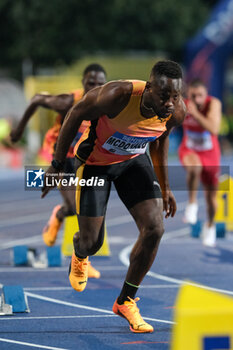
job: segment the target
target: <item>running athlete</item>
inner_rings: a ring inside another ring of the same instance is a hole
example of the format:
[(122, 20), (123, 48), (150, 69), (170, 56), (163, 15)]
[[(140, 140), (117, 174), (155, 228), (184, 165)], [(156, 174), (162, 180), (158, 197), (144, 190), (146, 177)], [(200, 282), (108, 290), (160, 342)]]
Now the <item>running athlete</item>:
[[(48, 184), (52, 173), (58, 174), (63, 169), (65, 157), (70, 144), (75, 136), (76, 132), (83, 120), (92, 120), (90, 131), (95, 138), (93, 149), (83, 166), (79, 168), (79, 175), (84, 181), (94, 177), (103, 180), (104, 186), (81, 186), (77, 188), (76, 201), (80, 230), (79, 234), (74, 236), (74, 250), (71, 261), (69, 278), (72, 286), (76, 291), (83, 291), (87, 283), (87, 270), (88, 256), (95, 254), (103, 243), (102, 230), (112, 181), (115, 186), (119, 196), (133, 217), (139, 229), (139, 236), (132, 250), (130, 257), (130, 264), (123, 287), (113, 306), (113, 312), (123, 317), (129, 322), (131, 331), (138, 333), (153, 332), (153, 327), (142, 319), (136, 304), (139, 298), (134, 299), (140, 284), (154, 261), (164, 229), (162, 211), (166, 212), (165, 217), (174, 216), (176, 211), (176, 202), (168, 184), (167, 163), (169, 133), (173, 126), (179, 125), (183, 121), (185, 114), (185, 106), (181, 97), (182, 81), (182, 72), (180, 66), (172, 61), (159, 61), (152, 69), (149, 81), (116, 81), (105, 84), (103, 87), (95, 89), (86, 94), (83, 99), (68, 112), (59, 135), (54, 161), (45, 174), (45, 184), (42, 195), (43, 198), (52, 187)], [(161, 191), (156, 179), (153, 168), (145, 152), (148, 143), (150, 143), (150, 152), (155, 171), (161, 187)]]
[(214, 222), (214, 217), (217, 209), (216, 196), (220, 166), (220, 149), (217, 136), (219, 132), (221, 120), (221, 102), (216, 98), (208, 95), (207, 89), (203, 82), (199, 80), (194, 80), (189, 84), (187, 94), (188, 98), (186, 102), (188, 112), (183, 124), (184, 134), (179, 150), (179, 157), (187, 172), (187, 183), (189, 196), (189, 200), (185, 212), (184, 221), (188, 223), (195, 224), (197, 221), (198, 208), (197, 197), (197, 190), (201, 178), (205, 191), (205, 195), (207, 207), (207, 221), (204, 226), (203, 231), (203, 244), (209, 246), (215, 246), (216, 240), (216, 230)]
[[(96, 87), (103, 85), (106, 81), (106, 73), (102, 66), (98, 64), (91, 64), (84, 70), (82, 79), (83, 89), (79, 89), (69, 94), (52, 95), (44, 94), (37, 94), (33, 97), (20, 122), (16, 129), (12, 131), (10, 135), (12, 142), (16, 142), (21, 138), (26, 125), (38, 107), (42, 107), (54, 110), (59, 113), (53, 126), (46, 134), (40, 154), (42, 156), (50, 161), (53, 159), (54, 151), (58, 136), (65, 116), (69, 109), (81, 99), (87, 92)], [(60, 187), (59, 189), (64, 201), (63, 205), (58, 205), (54, 208), (51, 216), (43, 231), (43, 239), (46, 245), (53, 246), (55, 243), (59, 229), (66, 216), (73, 215), (75, 214), (75, 188), (70, 188), (70, 192), (65, 188)], [(89, 125), (90, 121), (83, 121), (67, 153), (64, 170), (65, 173), (75, 173), (75, 168), (83, 163), (76, 160), (76, 164), (74, 168), (75, 157), (74, 156), (74, 148), (75, 144), (79, 139), (84, 131)], [(89, 264), (89, 269), (88, 273), (89, 277), (100, 278), (100, 273)]]

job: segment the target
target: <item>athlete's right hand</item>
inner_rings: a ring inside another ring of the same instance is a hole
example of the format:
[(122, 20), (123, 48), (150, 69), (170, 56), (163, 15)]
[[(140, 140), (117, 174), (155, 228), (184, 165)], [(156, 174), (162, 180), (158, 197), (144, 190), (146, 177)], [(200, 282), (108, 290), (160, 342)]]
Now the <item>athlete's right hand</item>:
[(42, 198), (44, 198), (50, 190), (56, 187), (56, 182), (51, 179), (54, 178), (58, 179), (59, 175), (59, 171), (57, 170), (51, 165), (47, 170), (44, 175), (44, 185), (42, 189), (41, 199)]
[(23, 132), (24, 131), (19, 128), (15, 129), (13, 129), (10, 133), (10, 139), (12, 143), (14, 143), (20, 140), (22, 136)]

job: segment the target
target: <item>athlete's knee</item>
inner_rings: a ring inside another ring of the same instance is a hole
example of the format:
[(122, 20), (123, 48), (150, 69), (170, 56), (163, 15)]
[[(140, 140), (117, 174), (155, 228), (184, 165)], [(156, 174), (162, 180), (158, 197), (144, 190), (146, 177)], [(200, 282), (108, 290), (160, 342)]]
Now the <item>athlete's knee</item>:
[(158, 244), (158, 242), (161, 238), (162, 237), (164, 232), (164, 228), (163, 221), (161, 220), (154, 220), (145, 224), (144, 229), (143, 227), (142, 234), (143, 244), (150, 247), (153, 247)]
[(198, 176), (199, 177), (202, 171), (202, 169), (201, 165), (193, 165), (191, 166), (191, 165), (186, 168), (189, 175), (189, 176), (196, 177)]
[(100, 232), (95, 231), (97, 230), (93, 230), (91, 231), (86, 231), (81, 234), (78, 231), (78, 233), (74, 235), (74, 245), (77, 245), (79, 250), (81, 251), (83, 255), (88, 255), (86, 256), (94, 255), (101, 247), (103, 243), (103, 239), (100, 234)]

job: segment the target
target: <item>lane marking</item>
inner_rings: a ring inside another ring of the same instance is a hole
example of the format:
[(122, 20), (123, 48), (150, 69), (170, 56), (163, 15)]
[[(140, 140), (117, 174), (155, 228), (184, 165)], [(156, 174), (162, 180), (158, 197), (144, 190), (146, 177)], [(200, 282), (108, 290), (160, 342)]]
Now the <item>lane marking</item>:
[(118, 316), (114, 314), (112, 315), (80, 315), (74, 316), (70, 315), (66, 316), (34, 316), (24, 317), (6, 317), (0, 318), (0, 321), (9, 320), (15, 321), (16, 320), (33, 320), (50, 319), (67, 319), (84, 318), (94, 318), (111, 317), (116, 317)]
[(25, 294), (29, 297), (45, 301), (50, 302), (57, 304), (68, 306), (76, 308), (84, 309), (93, 311), (97, 311), (103, 313), (111, 314), (112, 316), (113, 312), (112, 311), (104, 310), (104, 309), (87, 306), (79, 304), (76, 304), (64, 301), (57, 299), (52, 298), (43, 296), (29, 292), (25, 292)]
[(160, 289), (167, 288), (165, 289), (170, 288), (179, 288), (179, 285), (163, 284), (159, 285), (142, 285), (141, 284), (140, 289)]
[[(96, 311), (107, 314), (113, 315), (115, 314), (111, 311), (100, 308), (97, 308), (83, 305), (79, 304), (76, 304), (60, 300), (52, 298), (46, 297), (36, 294), (28, 292), (25, 292), (25, 294), (29, 297), (31, 297), (37, 299), (54, 303), (62, 305), (69, 306), (76, 308), (84, 309), (94, 311)], [(142, 317), (146, 320), (163, 323), (174, 324), (174, 322), (154, 318), (144, 317), (144, 316)]]
[[(182, 284), (184, 284), (199, 287), (204, 289), (218, 292), (230, 295), (233, 295), (233, 291), (211, 287), (197, 283), (193, 283), (188, 281), (183, 280), (174, 278), (149, 271), (146, 276), (154, 277), (153, 278), (181, 285)], [(129, 245), (122, 250), (119, 255), (119, 259), (125, 267), (129, 265), (129, 255), (132, 249), (133, 245)], [(184, 228), (182, 233), (181, 231), (183, 230), (175, 230), (164, 235), (164, 236), (163, 240), (168, 240), (173, 238), (177, 238), (179, 236), (186, 235), (187, 233), (188, 228)]]
[[(32, 267), (13, 267), (7, 268), (9, 267), (4, 268), (0, 268), (0, 272), (3, 273), (13, 273), (17, 272), (21, 273), (30, 272), (61, 272), (68, 271), (68, 266), (69, 265), (62, 267), (54, 267), (46, 268), (36, 269)], [(125, 271), (127, 267), (123, 266), (103, 266), (95, 264), (95, 266), (96, 268), (101, 270), (102, 271)]]
[(125, 345), (126, 343), (126, 345), (137, 344), (168, 344), (171, 342), (165, 341), (133, 341), (129, 342), (122, 342), (121, 344)]
[(38, 214), (34, 214), (17, 217), (12, 221), (12, 219), (11, 218), (3, 220), (1, 220), (0, 227), (1, 228), (15, 226), (22, 224), (32, 223), (39, 222), (43, 220), (48, 220), (49, 218), (48, 210), (47, 212)]
[(10, 339), (0, 338), (0, 341), (10, 343), (16, 344), (23, 345), (27, 346), (32, 347), (43, 349), (54, 350), (67, 350), (69, 349), (55, 347), (47, 346), (31, 343), (23, 342)]
[[(73, 290), (73, 288), (71, 287), (26, 287), (25, 286), (24, 291), (58, 291)], [(157, 284), (153, 285), (146, 285), (140, 286), (140, 290), (141, 288), (146, 289), (151, 289), (174, 288), (178, 288), (179, 286), (180, 285), (162, 284), (159, 285)]]
[[(48, 212), (44, 212), (46, 213), (40, 213), (38, 216), (38, 213), (27, 215), (22, 216), (14, 218), (14, 221), (8, 222), (11, 220), (9, 219), (1, 220), (0, 227), (1, 228), (5, 227), (9, 227), (18, 225), (23, 224), (38, 222), (45, 220), (48, 220)], [(134, 221), (131, 215), (127, 214), (128, 215), (121, 215), (120, 217), (110, 218), (112, 219), (107, 219), (107, 226), (110, 227), (116, 226), (118, 225), (130, 223)], [(186, 207), (187, 203), (187, 201), (185, 201), (177, 204), (181, 211)], [(199, 205), (200, 206), (204, 205), (204, 200), (200, 200)]]

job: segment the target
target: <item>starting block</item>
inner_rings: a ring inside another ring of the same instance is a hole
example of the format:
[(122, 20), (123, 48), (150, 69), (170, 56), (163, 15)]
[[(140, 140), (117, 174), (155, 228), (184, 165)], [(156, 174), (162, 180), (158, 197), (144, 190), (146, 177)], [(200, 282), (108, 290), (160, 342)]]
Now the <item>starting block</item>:
[(192, 350), (203, 350), (232, 349), (233, 335), (233, 298), (195, 286), (189, 285), (183, 285), (180, 290), (177, 297), (174, 317), (175, 325), (173, 326), (171, 350), (181, 350), (185, 349)]
[[(190, 225), (191, 232), (191, 236), (194, 238), (199, 238), (201, 234), (202, 230), (202, 225), (204, 224), (200, 221), (196, 221), (198, 222), (195, 224)], [(224, 238), (226, 233), (226, 224), (223, 222), (217, 222), (216, 225), (216, 237), (219, 238)]]
[(2, 293), (0, 299), (0, 315), (12, 315), (13, 313), (30, 312), (28, 305), (28, 301), (23, 289), (20, 285), (14, 285), (12, 286), (3, 286), (2, 289)]
[[(63, 237), (62, 248), (62, 254), (66, 256), (71, 256), (73, 251), (73, 237), (75, 233), (79, 231), (79, 227), (77, 217), (76, 215), (72, 215), (65, 218), (64, 227)], [(99, 251), (94, 255), (96, 256), (109, 256), (110, 254), (110, 250), (107, 238), (107, 231), (105, 226), (105, 231), (104, 240), (103, 244)]]
[(46, 249), (46, 253), (42, 253), (39, 257), (37, 254), (35, 249), (27, 248), (29, 247), (22, 245), (24, 246), (15, 246), (13, 249), (13, 261), (15, 266), (30, 266), (36, 268), (57, 267), (62, 265), (62, 259), (61, 250), (59, 246), (47, 247)]

